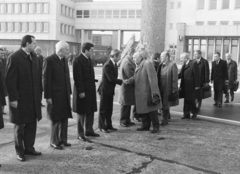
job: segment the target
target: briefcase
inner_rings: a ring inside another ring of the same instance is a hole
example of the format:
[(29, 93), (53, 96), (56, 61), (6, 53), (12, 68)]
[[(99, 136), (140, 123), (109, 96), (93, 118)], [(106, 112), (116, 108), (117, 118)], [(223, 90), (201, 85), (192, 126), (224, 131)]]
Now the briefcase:
[(209, 84), (209, 86), (204, 88), (202, 92), (202, 99), (210, 98), (212, 95), (211, 87)]
[(238, 82), (234, 83), (233, 88), (234, 91), (237, 91), (239, 87), (239, 81), (236, 81)]

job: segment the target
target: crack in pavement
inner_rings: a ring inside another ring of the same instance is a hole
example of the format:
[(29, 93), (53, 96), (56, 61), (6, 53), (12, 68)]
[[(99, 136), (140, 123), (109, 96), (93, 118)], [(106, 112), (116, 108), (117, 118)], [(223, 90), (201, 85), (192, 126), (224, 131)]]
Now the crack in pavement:
[(153, 155), (146, 154), (144, 153), (136, 152), (126, 149), (114, 146), (101, 143), (93, 141), (92, 141), (93, 143), (98, 144), (102, 146), (114, 149), (120, 151), (131, 153), (133, 153), (137, 155), (145, 157), (150, 158), (151, 161), (149, 162), (143, 162), (141, 167), (137, 168), (133, 168), (133, 170), (126, 174), (133, 174), (141, 172), (141, 169), (145, 169), (152, 161), (157, 160), (168, 163), (173, 164), (175, 164), (189, 168), (196, 171), (203, 172), (209, 174), (222, 174), (214, 171), (213, 171), (200, 168), (184, 164), (177, 162), (177, 161), (165, 159), (153, 156)]

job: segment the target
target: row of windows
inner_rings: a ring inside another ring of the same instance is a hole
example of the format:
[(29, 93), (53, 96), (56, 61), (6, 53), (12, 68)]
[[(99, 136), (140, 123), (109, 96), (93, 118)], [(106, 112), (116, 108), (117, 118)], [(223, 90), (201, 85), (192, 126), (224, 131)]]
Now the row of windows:
[(49, 3), (44, 3), (38, 2), (40, 3), (1, 3), (0, 6), (0, 14), (4, 14), (9, 13), (9, 14), (16, 13), (14, 14), (24, 13), (22, 14), (30, 13), (34, 14), (35, 13), (39, 14), (44, 13), (49, 13)]
[(224, 9), (230, 9), (230, 4), (232, 3), (234, 4), (234, 8), (237, 9), (239, 9), (240, 7), (240, 0), (197, 0), (197, 8), (198, 10), (205, 9), (205, 7), (208, 1), (209, 8), (208, 6), (209, 11), (210, 10), (213, 10), (218, 9), (218, 3), (222, 3), (220, 5), (222, 6), (219, 8)]
[(72, 8), (62, 4), (61, 7), (61, 14), (68, 17), (74, 18), (74, 16), (75, 10)]
[(63, 34), (74, 36), (75, 34), (75, 27), (67, 24), (63, 24), (62, 22), (60, 32)]
[(77, 10), (76, 13), (77, 18), (141, 18), (141, 10)]
[[(222, 21), (216, 22), (218, 21), (206, 21), (208, 22), (200, 21), (196, 21), (196, 25), (205, 25), (203, 24), (210, 25), (227, 25), (231, 24), (229, 21)], [(232, 24), (234, 25), (240, 25), (240, 21), (233, 21)]]
[(0, 32), (49, 32), (49, 23), (47, 22), (1, 22), (0, 25)]
[[(181, 8), (181, 2), (176, 2), (176, 8), (179, 9)], [(174, 5), (175, 3), (174, 2), (170, 2), (170, 9), (174, 9)]]

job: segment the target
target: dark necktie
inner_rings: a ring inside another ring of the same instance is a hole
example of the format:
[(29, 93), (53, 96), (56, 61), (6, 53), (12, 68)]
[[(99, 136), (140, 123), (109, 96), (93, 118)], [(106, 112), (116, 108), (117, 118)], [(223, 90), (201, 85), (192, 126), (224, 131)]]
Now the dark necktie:
[(27, 57), (31, 62), (32, 60), (30, 53), (29, 55), (28, 53)]
[(118, 69), (116, 61), (115, 64), (115, 71), (118, 72)]

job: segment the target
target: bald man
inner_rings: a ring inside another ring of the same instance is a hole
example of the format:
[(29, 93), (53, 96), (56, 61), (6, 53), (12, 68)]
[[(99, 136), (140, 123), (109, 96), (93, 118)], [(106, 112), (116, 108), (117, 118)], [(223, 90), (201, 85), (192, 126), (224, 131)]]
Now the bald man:
[(48, 117), (51, 122), (51, 132), (50, 147), (56, 149), (61, 150), (64, 148), (61, 146), (71, 146), (71, 144), (67, 142), (68, 118), (72, 118), (71, 108), (70, 103), (71, 88), (70, 81), (70, 77), (69, 73), (68, 62), (66, 58), (69, 54), (69, 45), (64, 41), (59, 41), (56, 45), (55, 53), (45, 59), (43, 65), (43, 78), (44, 96), (46, 100), (47, 104), (47, 111)]

